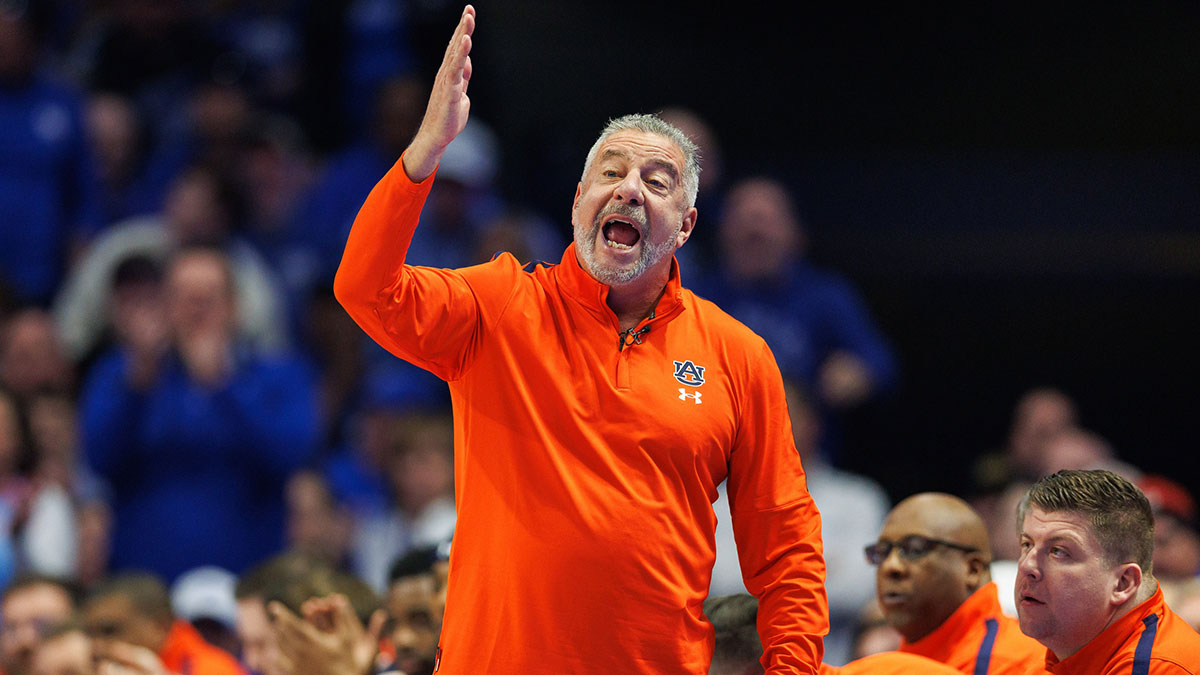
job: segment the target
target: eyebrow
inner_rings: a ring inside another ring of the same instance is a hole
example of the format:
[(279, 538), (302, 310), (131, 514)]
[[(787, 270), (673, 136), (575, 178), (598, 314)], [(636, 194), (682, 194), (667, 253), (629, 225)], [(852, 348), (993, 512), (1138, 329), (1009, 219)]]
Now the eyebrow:
[[(678, 181), (679, 173), (676, 167), (672, 164), (664, 160), (655, 160), (651, 159), (649, 164), (668, 173), (672, 180)], [(607, 149), (602, 154), (600, 158), (602, 160), (609, 159), (615, 157), (629, 161), (630, 157), (626, 152), (616, 149)]]

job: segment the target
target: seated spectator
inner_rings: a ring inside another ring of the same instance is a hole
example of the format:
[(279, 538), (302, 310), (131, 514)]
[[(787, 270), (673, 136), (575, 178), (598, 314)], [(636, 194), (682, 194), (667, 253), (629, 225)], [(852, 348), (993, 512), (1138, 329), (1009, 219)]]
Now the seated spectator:
[(171, 581), (185, 570), (210, 563), (237, 573), (283, 547), (284, 480), (313, 454), (319, 426), (312, 373), (306, 364), (287, 355), (265, 356), (243, 348), (235, 328), (236, 305), (229, 259), (216, 249), (196, 248), (181, 251), (170, 262), (165, 277), (165, 310), (147, 311), (125, 345), (102, 358), (90, 372), (81, 403), (83, 436), (89, 465), (112, 486), (115, 518), (112, 565), (152, 571)]
[(385, 605), (392, 623), (390, 635), (395, 652), (395, 667), (407, 675), (434, 675), (442, 619), (442, 606), (438, 598), (440, 587), (433, 569), (438, 559), (437, 547), (424, 547), (412, 550), (394, 564), (391, 570)]
[(348, 565), (350, 543), (353, 527), (353, 518), (332, 492), (324, 477), (318, 471), (302, 470), (289, 477), (285, 491), (287, 507), (286, 520), (286, 541), (287, 549), (317, 558), (335, 568), (344, 568)]
[(72, 619), (76, 606), (76, 589), (67, 582), (53, 577), (32, 575), (19, 577), (6, 587), (0, 599), (0, 662), (6, 675), (26, 675), (31, 672), (35, 653), (51, 629)]
[(1046, 647), (1046, 668), (1056, 674), (1128, 673), (1200, 673), (1200, 635), (1167, 606), (1153, 573), (1154, 517), (1150, 503), (1135, 485), (1114, 473), (1102, 470), (1063, 470), (1037, 481), (1022, 504), (1019, 512), (1021, 553), (1018, 570), (1016, 598), (1021, 630)]
[(922, 493), (903, 500), (889, 514), (876, 542), (866, 548), (867, 559), (877, 567), (876, 590), (885, 620), (904, 636), (899, 651), (923, 655), (969, 675), (1038, 672), (1045, 652), (1035, 641), (1023, 635), (1016, 621), (1003, 614), (989, 570), (991, 556), (986, 528), (981, 518), (963, 500), (946, 494)]
[[(29, 673), (33, 675), (93, 675), (96, 671), (91, 640), (78, 624), (68, 622), (50, 630), (34, 652)], [(14, 675), (22, 671), (11, 671)]]
[(120, 643), (145, 649), (156, 654), (167, 671), (175, 673), (189, 672), (210, 675), (246, 675), (244, 671), (232, 655), (206, 642), (191, 624), (176, 617), (172, 609), (167, 587), (156, 576), (139, 573), (129, 573), (107, 579), (89, 594), (83, 603), (81, 614), (87, 633), (95, 640)]
[(1193, 497), (1181, 484), (1164, 476), (1151, 474), (1142, 476), (1135, 482), (1149, 500), (1154, 513), (1155, 529), (1153, 567), (1155, 579), (1163, 583), (1183, 583), (1195, 578), (1200, 574), (1200, 534), (1196, 527), (1197, 508)]
[(54, 321), (49, 313), (40, 308), (26, 308), (16, 312), (0, 324), (0, 388), (6, 388), (23, 404), (40, 392), (70, 393), (75, 384), (75, 374)]
[(274, 556), (258, 564), (240, 577), (234, 590), (237, 609), (236, 629), (241, 647), (241, 659), (251, 671), (260, 675), (280, 675), (278, 649), (267, 612), (266, 595), (270, 586), (306, 577), (314, 571), (328, 568), (323, 561), (301, 553), (291, 552)]
[(235, 595), (236, 577), (226, 570), (213, 566), (201, 566), (183, 573), (170, 587), (170, 597), (172, 608), (176, 616), (193, 626), (207, 642), (232, 654), (237, 654), (240, 648), (236, 631), (237, 609)]

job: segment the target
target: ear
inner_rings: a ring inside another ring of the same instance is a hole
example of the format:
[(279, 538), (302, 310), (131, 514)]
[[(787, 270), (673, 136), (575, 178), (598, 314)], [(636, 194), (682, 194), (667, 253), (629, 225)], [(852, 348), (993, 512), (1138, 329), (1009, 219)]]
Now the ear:
[(698, 215), (698, 211), (695, 207), (691, 207), (684, 213), (680, 230), (677, 236), (676, 248), (682, 247), (685, 242), (689, 239), (694, 229)]
[(1115, 585), (1110, 596), (1110, 602), (1115, 606), (1119, 606), (1136, 597), (1143, 580), (1143, 574), (1139, 565), (1135, 563), (1126, 563), (1117, 568), (1117, 576), (1115, 580)]
[[(573, 199), (572, 210), (572, 216), (577, 208), (582, 191), (582, 182), (577, 183), (577, 187), (576, 192)], [(574, 220), (572, 217), (572, 221)]]
[(978, 589), (990, 581), (990, 567), (988, 562), (983, 555), (977, 553), (966, 555), (967, 569), (967, 573), (966, 580), (969, 588), (972, 592)]

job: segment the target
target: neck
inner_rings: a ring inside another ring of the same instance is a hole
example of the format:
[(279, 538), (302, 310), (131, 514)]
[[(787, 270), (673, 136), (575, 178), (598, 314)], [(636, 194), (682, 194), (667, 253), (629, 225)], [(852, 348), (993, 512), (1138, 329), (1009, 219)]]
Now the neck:
[(665, 280), (660, 284), (641, 289), (626, 287), (610, 287), (607, 297), (607, 304), (617, 316), (620, 330), (625, 331), (634, 327), (651, 314), (654, 308), (665, 291)]

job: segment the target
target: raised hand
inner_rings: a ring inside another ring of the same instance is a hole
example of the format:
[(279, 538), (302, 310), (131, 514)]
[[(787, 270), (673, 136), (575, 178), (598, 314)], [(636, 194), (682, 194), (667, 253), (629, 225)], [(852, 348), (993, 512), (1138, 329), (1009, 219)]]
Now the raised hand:
[(475, 9), (467, 4), (448, 46), (433, 85), (426, 111), (419, 129), (404, 156), (404, 170), (412, 181), (419, 182), (429, 177), (435, 169), (449, 143), (464, 129), (468, 118), (470, 105), (467, 89), (472, 71), (470, 56), (473, 32), (475, 28)]

